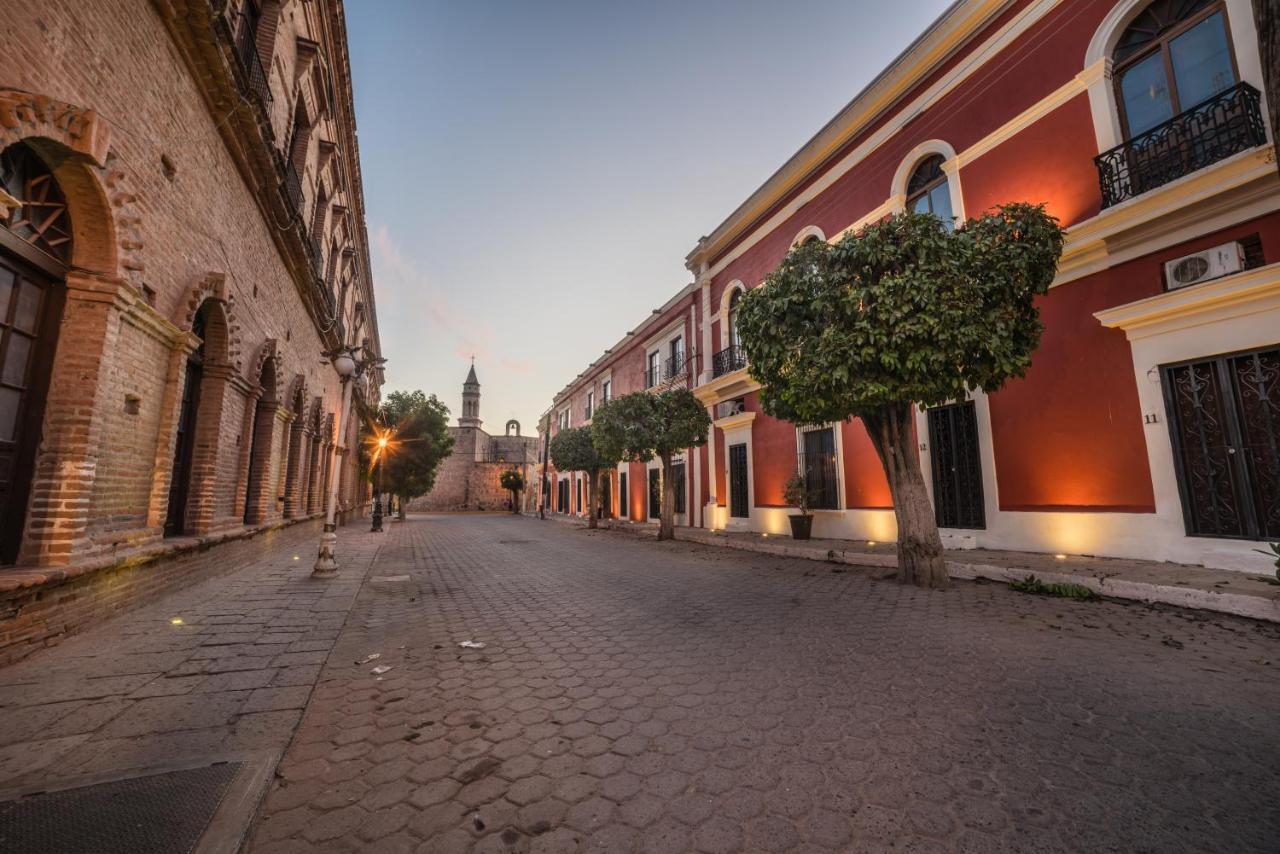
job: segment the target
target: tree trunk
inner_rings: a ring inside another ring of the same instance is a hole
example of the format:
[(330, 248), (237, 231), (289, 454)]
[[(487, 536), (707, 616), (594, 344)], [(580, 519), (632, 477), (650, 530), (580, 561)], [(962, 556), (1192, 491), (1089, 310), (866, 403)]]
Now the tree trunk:
[(596, 476), (594, 472), (587, 472), (587, 486), (586, 490), (587, 494), (587, 503), (588, 529), (595, 529), (598, 527), (595, 497), (596, 486), (595, 484)]
[(897, 525), (898, 565), (898, 581), (928, 588), (943, 589), (950, 587), (940, 535), (921, 469), (912, 426), (912, 408), (910, 404), (892, 404), (882, 408), (874, 414), (862, 418), (884, 468), (892, 497)]
[(400, 521), (406, 521), (406, 515), (405, 500), (403, 496), (397, 496), (397, 516)]
[(518, 490), (511, 490), (512, 498), (512, 512), (517, 515), (520, 513), (519, 502), (519, 496), (520, 494)]
[(673, 465), (670, 454), (661, 455), (662, 467), (662, 498), (660, 510), (660, 524), (658, 540), (669, 540), (674, 539), (674, 498)]
[(603, 516), (603, 499), (607, 492), (611, 487), (608, 471), (600, 471), (597, 477), (598, 489), (597, 494), (599, 498), (596, 506), (600, 514), (601, 518), (609, 519), (613, 518), (612, 512), (609, 517)]

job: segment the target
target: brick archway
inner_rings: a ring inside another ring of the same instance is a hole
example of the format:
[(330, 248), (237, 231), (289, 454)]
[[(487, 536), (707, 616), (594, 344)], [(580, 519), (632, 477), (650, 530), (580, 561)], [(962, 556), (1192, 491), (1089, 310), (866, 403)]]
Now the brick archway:
[(290, 426), (288, 432), (287, 452), (284, 456), (283, 489), (283, 516), (288, 520), (306, 515), (306, 486), (312, 436), (305, 413), (307, 399), (305, 375), (297, 374), (290, 385), (290, 391), (284, 400), (289, 408)]
[(246, 406), (248, 446), (242, 483), (244, 500), (243, 519), (245, 525), (262, 525), (280, 518), (282, 513), (281, 496), (280, 461), (288, 453), (284, 445), (288, 436), (286, 428), (291, 415), (283, 399), (283, 372), (277, 339), (267, 339), (250, 365), (249, 379), (256, 384)]
[(70, 260), (57, 285), (63, 305), (61, 320), (49, 335), (53, 345), (43, 420), (31, 470), (30, 494), (57, 496), (57, 500), (32, 500), (28, 505), (17, 562), (24, 564), (63, 565), (75, 554), (88, 554), (93, 548), (88, 536), (90, 501), (99, 465), (102, 434), (97, 428), (116, 399), (109, 389), (109, 365), (114, 364), (118, 337), (113, 334), (123, 307), (137, 297), (142, 267), (141, 218), (136, 196), (126, 189), (127, 180), (111, 148), (109, 128), (94, 111), (29, 92), (0, 87), (0, 150), (21, 142), (50, 170), (66, 203), (72, 238)]

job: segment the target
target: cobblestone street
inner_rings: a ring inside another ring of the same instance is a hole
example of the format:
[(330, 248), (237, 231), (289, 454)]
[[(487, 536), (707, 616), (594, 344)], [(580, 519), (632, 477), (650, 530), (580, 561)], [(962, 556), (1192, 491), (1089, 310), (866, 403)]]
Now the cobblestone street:
[(391, 524), (272, 787), (249, 845), (255, 851), (913, 851), (1270, 851), (1280, 837), (1280, 811), (1273, 792), (1280, 755), (1280, 643), (1274, 626), (1114, 603), (1077, 603), (1018, 594), (1001, 585), (961, 582), (949, 593), (919, 592), (847, 567), (682, 544), (663, 544), (508, 516), (448, 516)]

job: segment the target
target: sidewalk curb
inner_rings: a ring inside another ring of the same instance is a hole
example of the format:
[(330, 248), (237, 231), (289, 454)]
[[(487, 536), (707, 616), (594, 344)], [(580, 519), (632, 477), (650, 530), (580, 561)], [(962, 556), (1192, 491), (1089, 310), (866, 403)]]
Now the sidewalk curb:
[[(1034, 575), (1043, 582), (1083, 585), (1103, 597), (1149, 604), (1160, 604), (1237, 616), (1280, 625), (1280, 594), (1266, 595), (1277, 588), (1267, 586), (1256, 594), (1229, 592), (1172, 584), (1157, 584), (1129, 579), (1103, 572), (1096, 575), (990, 564), (949, 558), (946, 562), (951, 578), (970, 580), (978, 578), (1007, 584)], [(896, 554), (887, 550), (881, 554), (855, 550), (835, 550), (788, 541), (746, 540), (721, 536), (701, 529), (676, 527), (675, 534), (677, 540), (778, 556), (867, 567), (897, 568)], [(604, 521), (598, 529), (641, 534), (644, 526), (617, 526)], [(585, 520), (547, 515), (547, 519), (585, 527)], [(1251, 576), (1241, 573), (1231, 573), (1243, 580)]]
[[(1005, 583), (1021, 580), (1032, 574), (1046, 583), (1081, 584), (1102, 596), (1151, 604), (1155, 603), (1216, 612), (1280, 624), (1280, 600), (1264, 596), (1212, 591), (1173, 585), (1162, 585), (1130, 580), (1114, 576), (1088, 576), (1076, 573), (1033, 571), (1029, 569), (947, 559), (948, 574), (953, 578), (969, 580), (978, 578)], [(827, 550), (795, 544), (754, 542), (722, 538), (694, 529), (677, 529), (676, 538), (680, 540), (770, 554), (860, 566), (897, 568), (896, 555)]]

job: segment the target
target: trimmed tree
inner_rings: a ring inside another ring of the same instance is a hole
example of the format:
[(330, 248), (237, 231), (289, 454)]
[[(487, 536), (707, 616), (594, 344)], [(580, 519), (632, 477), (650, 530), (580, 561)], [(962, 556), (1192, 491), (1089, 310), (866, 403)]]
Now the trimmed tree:
[(512, 512), (519, 515), (519, 498), (520, 494), (526, 487), (526, 482), (523, 474), (519, 470), (512, 469), (501, 472), (500, 479), (500, 485), (512, 493)]
[(598, 510), (598, 491), (601, 474), (616, 466), (619, 459), (600, 453), (592, 438), (592, 430), (587, 427), (561, 429), (551, 440), (549, 452), (552, 463), (558, 471), (571, 472), (580, 471), (587, 473), (588, 528), (597, 528)]
[(383, 491), (398, 496), (399, 518), (404, 520), (406, 502), (431, 491), (440, 463), (452, 453), (453, 439), (448, 432), (449, 409), (434, 396), (417, 390), (410, 392), (395, 391), (388, 394), (381, 408), (381, 414), (391, 438), (386, 458), (381, 462)]
[(688, 448), (700, 447), (706, 442), (710, 419), (704, 407), (688, 389), (681, 388), (658, 393), (638, 392), (618, 397), (594, 415), (591, 430), (596, 447), (607, 457), (647, 463), (656, 456), (661, 460), (663, 489), (658, 540), (665, 540), (674, 538), (674, 501), (673, 456)]
[(818, 240), (792, 250), (763, 285), (744, 294), (739, 309), (739, 333), (766, 413), (799, 424), (839, 422), (861, 417), (885, 471), (897, 519), (899, 580), (937, 589), (949, 586), (940, 537), (920, 465), (912, 406), (929, 407), (964, 399), (974, 388), (995, 391), (1009, 379), (1024, 376), (1043, 331), (1035, 301), (1052, 282), (1063, 243), (1063, 231), (1042, 206), (1010, 203), (952, 231), (931, 214), (900, 214), (851, 234), (833, 245)]

